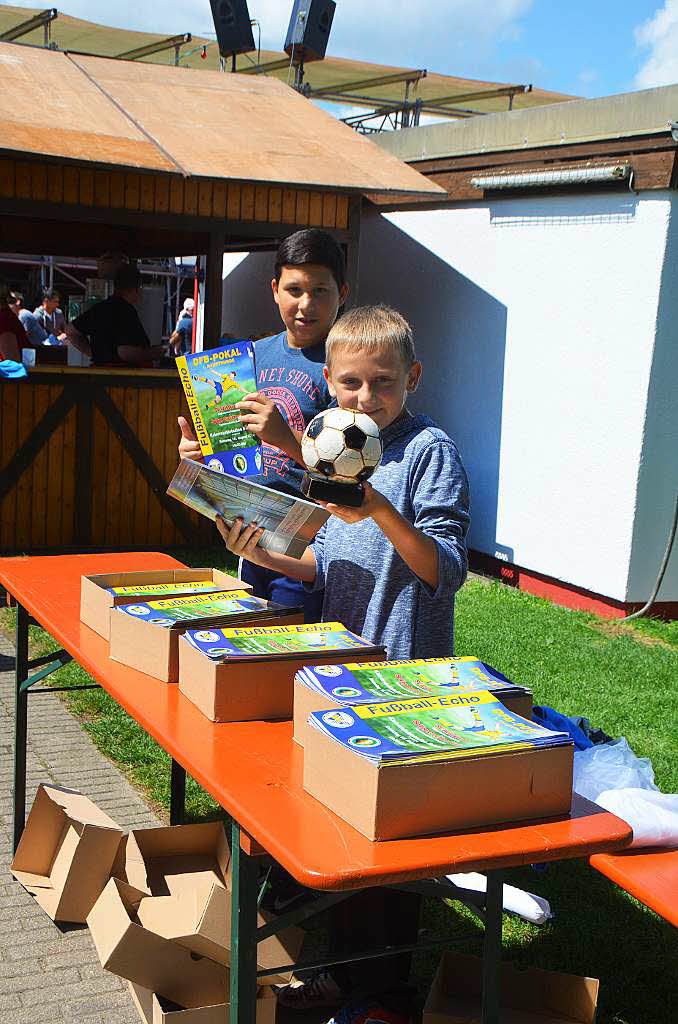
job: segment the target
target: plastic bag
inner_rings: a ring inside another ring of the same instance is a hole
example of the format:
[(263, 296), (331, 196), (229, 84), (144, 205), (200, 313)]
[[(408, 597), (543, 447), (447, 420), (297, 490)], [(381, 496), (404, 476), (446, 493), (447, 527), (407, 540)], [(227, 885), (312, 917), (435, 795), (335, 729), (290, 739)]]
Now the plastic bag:
[(597, 803), (598, 797), (603, 791), (634, 788), (659, 792), (655, 783), (652, 765), (648, 758), (637, 758), (624, 737), (615, 742), (596, 745), (585, 750), (575, 751), (573, 773), (573, 789), (579, 794)]
[(628, 823), (633, 828), (633, 840), (630, 847), (678, 847), (678, 795), (658, 792), (636, 788), (605, 790), (598, 795), (596, 802)]
[[(503, 910), (511, 912), (532, 923), (541, 925), (554, 916), (546, 899), (508, 884), (504, 883), (502, 889)], [(452, 874), (445, 876), (448, 880), (460, 888), (485, 893), (487, 888), (487, 879), (484, 874), (473, 872)]]

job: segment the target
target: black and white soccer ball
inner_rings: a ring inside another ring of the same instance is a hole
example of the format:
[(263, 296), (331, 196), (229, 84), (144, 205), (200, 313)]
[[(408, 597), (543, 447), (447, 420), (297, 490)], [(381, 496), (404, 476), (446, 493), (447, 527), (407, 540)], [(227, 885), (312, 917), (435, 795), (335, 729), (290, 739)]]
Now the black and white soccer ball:
[(331, 408), (315, 416), (306, 427), (301, 442), (302, 456), (307, 467), (312, 472), (342, 483), (360, 482), (368, 479), (380, 463), (382, 455), (382, 445), (378, 426), (368, 415), (350, 410)]

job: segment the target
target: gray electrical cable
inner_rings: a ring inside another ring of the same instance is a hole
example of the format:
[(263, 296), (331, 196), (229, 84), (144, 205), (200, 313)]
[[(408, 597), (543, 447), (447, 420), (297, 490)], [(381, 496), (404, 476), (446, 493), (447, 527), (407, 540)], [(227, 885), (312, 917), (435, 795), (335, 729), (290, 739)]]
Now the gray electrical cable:
[(678, 524), (678, 492), (676, 498), (676, 504), (672, 523), (668, 538), (666, 547), (662, 561), (651, 596), (642, 608), (618, 621), (625, 622), (641, 617), (652, 607), (662, 582), (669, 561)]

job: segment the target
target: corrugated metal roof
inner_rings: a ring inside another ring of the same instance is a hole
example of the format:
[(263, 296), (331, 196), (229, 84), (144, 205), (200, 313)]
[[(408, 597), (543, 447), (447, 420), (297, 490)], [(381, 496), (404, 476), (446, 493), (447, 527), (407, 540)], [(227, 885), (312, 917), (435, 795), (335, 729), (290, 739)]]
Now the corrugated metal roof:
[(362, 193), (434, 195), (444, 190), (313, 105), (289, 87), (271, 78), (227, 74), (73, 55), (9, 43), (0, 43), (0, 119), (3, 125), (0, 148), (15, 153), (28, 153), (160, 171), (179, 170), (190, 176), (337, 189)]
[[(168, 34), (137, 32), (97, 24), (60, 13), (50, 28), (52, 41), (61, 49), (113, 56), (164, 39)], [(315, 88), (335, 86), (340, 90), (342, 84), (367, 78), (395, 74), (409, 69), (329, 56), (325, 60), (307, 65), (305, 81)], [(489, 82), (428, 72), (427, 77), (420, 81), (409, 97), (431, 102), (441, 97), (495, 90), (509, 83)], [(181, 65), (203, 70), (218, 68), (219, 54), (213, 39), (193, 34), (193, 40), (182, 49)], [(517, 94), (513, 101), (513, 109), (520, 109), (563, 101), (570, 98), (562, 94), (534, 88), (530, 93)], [(45, 8), (30, 8), (2, 5), (0, 9), (0, 32), (26, 20)], [(404, 97), (404, 84), (398, 83), (361, 90), (383, 101), (401, 101)], [(507, 110), (508, 100), (505, 96), (474, 100), (461, 106), (470, 106), (482, 113)], [(143, 58), (145, 62), (168, 65), (174, 63), (174, 49)], [(262, 64), (287, 58), (283, 51), (261, 51), (260, 60)], [(22, 42), (42, 45), (44, 31), (40, 28), (21, 38)], [(187, 24), (183, 27), (187, 33), (196, 29), (206, 31), (209, 18), (206, 6), (199, 25)], [(244, 68), (257, 61), (257, 53), (238, 55), (237, 68)], [(287, 83), (288, 70), (284, 68), (267, 74)], [(203, 43), (208, 46), (206, 59), (201, 59), (200, 48)], [(352, 101), (357, 106), (370, 106), (356, 98)]]
[(415, 161), (474, 154), (563, 145), (668, 132), (671, 123), (678, 118), (678, 84), (664, 87), (587, 100), (580, 100), (533, 109), (500, 113), (462, 121), (444, 123), (381, 134), (374, 137), (381, 148), (405, 161)]

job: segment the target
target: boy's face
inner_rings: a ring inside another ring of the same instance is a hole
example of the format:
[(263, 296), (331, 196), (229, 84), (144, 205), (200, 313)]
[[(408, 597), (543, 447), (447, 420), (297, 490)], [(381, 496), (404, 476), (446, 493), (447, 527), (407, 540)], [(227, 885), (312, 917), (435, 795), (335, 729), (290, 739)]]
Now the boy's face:
[(408, 371), (397, 352), (383, 352), (369, 353), (364, 350), (339, 350), (334, 353), (331, 371), (326, 366), (324, 372), (330, 393), (337, 401), (340, 407), (365, 413), (373, 419), (381, 430), (391, 424), (401, 413), (408, 393), (415, 392), (421, 375), (422, 365), (416, 361)]
[(303, 349), (324, 342), (336, 318), (339, 307), (345, 300), (348, 290), (346, 285), (339, 289), (329, 268), (314, 264), (305, 264), (298, 266), (284, 266), (279, 281), (272, 280), (273, 296), (287, 331), (288, 342), (291, 347)]

